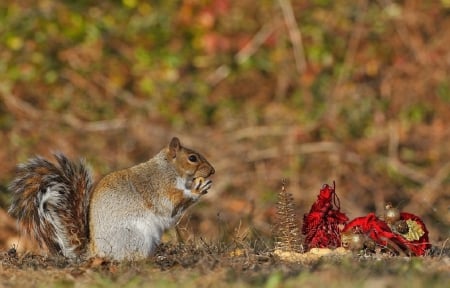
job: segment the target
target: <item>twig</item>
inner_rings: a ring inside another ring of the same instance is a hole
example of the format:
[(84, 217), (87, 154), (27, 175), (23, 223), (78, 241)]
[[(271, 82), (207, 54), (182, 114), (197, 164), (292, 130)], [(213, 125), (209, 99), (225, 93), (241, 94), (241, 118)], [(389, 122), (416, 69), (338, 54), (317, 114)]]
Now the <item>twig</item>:
[(420, 210), (430, 206), (434, 203), (439, 196), (438, 190), (450, 173), (450, 161), (443, 165), (433, 177), (427, 175), (417, 170), (402, 163), (398, 158), (399, 136), (395, 124), (391, 124), (389, 127), (389, 146), (387, 164), (398, 173), (407, 178), (417, 183), (422, 185), (422, 189), (420, 191), (410, 192), (411, 199), (410, 203), (421, 203), (421, 205), (417, 207)]
[(421, 184), (425, 184), (428, 180), (430, 177), (423, 173), (419, 171), (404, 164), (397, 159), (393, 158), (388, 158), (386, 163), (398, 173), (407, 178), (417, 183)]
[(2, 97), (7, 108), (11, 111), (19, 115), (21, 114), (25, 116), (27, 118), (36, 119), (41, 117), (42, 113), (42, 112), (31, 105), (27, 102), (22, 100), (18, 97), (12, 95), (5, 91), (6, 92), (0, 93), (0, 97)]
[(118, 119), (106, 120), (87, 122), (81, 120), (71, 114), (66, 114), (63, 118), (65, 122), (74, 128), (84, 131), (91, 132), (96, 132), (125, 129), (126, 125), (126, 119)]
[(265, 24), (253, 37), (235, 56), (236, 61), (240, 64), (241, 64), (246, 61), (250, 57), (255, 54), (258, 49), (274, 31), (276, 26), (275, 23), (276, 20), (274, 20), (270, 22)]
[(224, 64), (224, 65), (219, 66), (217, 69), (206, 78), (206, 81), (209, 85), (214, 86), (218, 85), (222, 80), (226, 79), (229, 75), (231, 70), (230, 70), (229, 66)]
[(302, 74), (306, 68), (306, 61), (302, 39), (301, 32), (296, 21), (293, 11), (292, 6), (289, 0), (277, 0), (280, 6), (285, 20), (286, 25), (293, 48), (293, 52), (294, 58), (296, 65), (296, 67), (298, 74)]
[(185, 244), (185, 241), (182, 236), (181, 233), (180, 229), (178, 225), (175, 226), (175, 230), (177, 241), (178, 243)]
[[(241, 64), (247, 60), (253, 55), (255, 54), (260, 47), (267, 39), (273, 32), (277, 26), (278, 19), (275, 19), (261, 27), (261, 28), (245, 46), (236, 53), (234, 57), (237, 63)], [(231, 70), (228, 65), (220, 65), (214, 72), (208, 76), (206, 81), (211, 85), (215, 86), (223, 80), (229, 76)]]
[(447, 242), (449, 242), (450, 238), (445, 238), (447, 239), (443, 242), (441, 251), (440, 252), (439, 257), (442, 257), (444, 253), (444, 251), (446, 248)]
[(363, 26), (362, 24), (366, 14), (368, 4), (368, 0), (361, 0), (358, 9), (356, 22), (353, 29), (349, 39), (346, 52), (344, 57), (343, 66), (339, 73), (338, 73), (336, 82), (331, 92), (332, 97), (331, 97), (329, 105), (330, 109), (328, 113), (330, 119), (334, 119), (336, 112), (336, 107), (339, 107), (333, 103), (339, 101), (342, 93), (342, 87), (344, 82), (348, 77), (348, 72), (353, 66), (355, 55), (360, 42), (363, 30)]
[(262, 137), (273, 137), (282, 136), (283, 138), (290, 137), (294, 135), (299, 131), (306, 134), (311, 131), (317, 128), (316, 124), (302, 127), (300, 130), (298, 125), (288, 125), (290, 126), (283, 125), (277, 125), (251, 126), (234, 131), (229, 134), (230, 138), (234, 141), (238, 141), (244, 139), (250, 139)]
[(246, 161), (251, 162), (275, 158), (281, 155), (285, 156), (289, 155), (306, 154), (326, 152), (331, 153), (337, 153), (342, 149), (341, 145), (335, 142), (327, 142), (325, 141), (323, 142), (307, 143), (299, 145), (291, 145), (284, 147), (283, 152), (278, 148), (271, 148), (255, 151), (250, 152), (247, 156)]
[(398, 126), (396, 122), (390, 122), (388, 126), (389, 139), (388, 152), (388, 157), (394, 159), (398, 159), (398, 155), (399, 139)]
[(417, 170), (406, 165), (401, 162), (398, 157), (399, 142), (399, 138), (398, 128), (396, 123), (390, 123), (388, 131), (389, 133), (389, 139), (388, 152), (387, 165), (403, 176), (417, 183), (422, 184), (426, 183), (428, 181), (429, 177), (425, 174), (418, 171)]
[(292, 125), (292, 128), (284, 126), (278, 126), (271, 125), (267, 126), (253, 126), (244, 128), (236, 131), (231, 135), (232, 140), (237, 141), (248, 138), (255, 138), (273, 136), (279, 136), (290, 135), (289, 130), (296, 127)]
[[(48, 117), (49, 120), (54, 120), (59, 121), (61, 115), (52, 111), (42, 111), (34, 107), (29, 103), (11, 95), (2, 93), (0, 95), (4, 100), (5, 105), (12, 111), (17, 114), (22, 114), (25, 118), (34, 119), (41, 118), (43, 114)], [(97, 121), (87, 122), (81, 120), (71, 114), (66, 114), (61, 118), (70, 126), (79, 130), (91, 132), (105, 131), (122, 129), (126, 127), (126, 121), (123, 119), (117, 119)]]
[[(404, 257), (407, 256), (405, 252), (393, 241), (386, 237), (380, 237), (380, 239), (386, 242), (386, 247), (391, 249), (397, 252), (400, 256)], [(410, 252), (409, 248), (408, 251), (409, 252)]]
[[(412, 41), (407, 28), (403, 21), (394, 21), (394, 26), (395, 30), (398, 35), (401, 42), (405, 47), (413, 56), (418, 62), (419, 64), (423, 65), (425, 64), (421, 57), (419, 57), (420, 53), (418, 51), (422, 48), (418, 47), (415, 47), (418, 45), (413, 45), (411, 44), (415, 42), (413, 41)], [(388, 9), (391, 5), (397, 5), (390, 0), (379, 0), (378, 2), (383, 9)]]
[(412, 200), (414, 202), (420, 203), (428, 205), (432, 205), (436, 200), (439, 196), (438, 189), (449, 175), (450, 173), (450, 162), (448, 162), (444, 165), (443, 165), (433, 177), (427, 181), (426, 181), (421, 190), (415, 193)]

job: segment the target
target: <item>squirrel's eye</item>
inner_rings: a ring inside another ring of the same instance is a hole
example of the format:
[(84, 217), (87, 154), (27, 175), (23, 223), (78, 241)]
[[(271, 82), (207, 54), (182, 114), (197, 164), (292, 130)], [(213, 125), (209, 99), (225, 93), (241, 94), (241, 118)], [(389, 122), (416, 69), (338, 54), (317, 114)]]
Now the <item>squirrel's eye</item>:
[(188, 157), (189, 161), (193, 162), (197, 162), (198, 161), (198, 157), (195, 155), (193, 154)]

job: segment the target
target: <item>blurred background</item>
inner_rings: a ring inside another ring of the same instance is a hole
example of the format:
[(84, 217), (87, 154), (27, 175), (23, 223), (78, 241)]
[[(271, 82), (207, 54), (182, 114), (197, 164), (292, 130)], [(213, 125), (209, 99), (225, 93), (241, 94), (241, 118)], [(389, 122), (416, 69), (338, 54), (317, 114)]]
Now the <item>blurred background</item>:
[(18, 241), (15, 223), (6, 214), (10, 199), (7, 189), (17, 164), (37, 154), (50, 158), (53, 151), (62, 151), (72, 158), (84, 157), (91, 165), (97, 180), (106, 173), (142, 162), (153, 156), (176, 135), (184, 144), (203, 153), (216, 168), (213, 188), (181, 221), (180, 228), (183, 238), (224, 239), (271, 239), (278, 191), (284, 178), (295, 200), (299, 222), (315, 200), (322, 185), (335, 181), (342, 211), (352, 218), (374, 212), (381, 216), (386, 202), (423, 218), (430, 231), (430, 240), (437, 246), (450, 236), (450, 1), (332, 0), (200, 0), (154, 1), (133, 0), (89, 1), (15, 0), (0, 3), (0, 248), (7, 249)]

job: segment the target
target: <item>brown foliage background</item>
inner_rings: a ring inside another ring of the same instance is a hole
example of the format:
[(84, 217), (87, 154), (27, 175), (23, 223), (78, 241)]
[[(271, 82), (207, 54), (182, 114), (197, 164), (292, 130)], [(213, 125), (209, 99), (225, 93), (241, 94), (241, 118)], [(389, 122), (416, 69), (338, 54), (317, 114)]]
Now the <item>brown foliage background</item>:
[(448, 1), (285, 1), (261, 1), (256, 7), (253, 1), (189, 0), (150, 4), (145, 1), (79, 1), (22, 1), (0, 5), (0, 58), (0, 185), (1, 205), (6, 211), (9, 201), (7, 186), (13, 177), (15, 165), (36, 154), (51, 157), (51, 151), (62, 151), (72, 158), (83, 157), (91, 164), (97, 179), (110, 171), (130, 166), (150, 158), (176, 134), (185, 145), (201, 150), (216, 168), (213, 189), (184, 218), (180, 226), (185, 237), (221, 238), (234, 233), (248, 233), (253, 237), (271, 237), (271, 226), (275, 218), (276, 196), (283, 178), (289, 179), (287, 189), (294, 197), (299, 218), (308, 211), (322, 184), (335, 180), (343, 211), (351, 218), (374, 211), (379, 215), (387, 201), (423, 218), (429, 229), (431, 240), (435, 243), (448, 239), (450, 224), (450, 113), (450, 22)]

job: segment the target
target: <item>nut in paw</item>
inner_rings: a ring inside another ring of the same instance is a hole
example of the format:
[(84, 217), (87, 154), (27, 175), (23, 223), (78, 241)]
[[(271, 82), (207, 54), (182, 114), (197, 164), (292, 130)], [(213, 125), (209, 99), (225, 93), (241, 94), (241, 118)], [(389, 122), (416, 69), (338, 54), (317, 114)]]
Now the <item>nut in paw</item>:
[(202, 177), (198, 177), (194, 179), (192, 193), (194, 193), (202, 195), (206, 194), (211, 187), (212, 185), (212, 181), (210, 180), (208, 180)]

